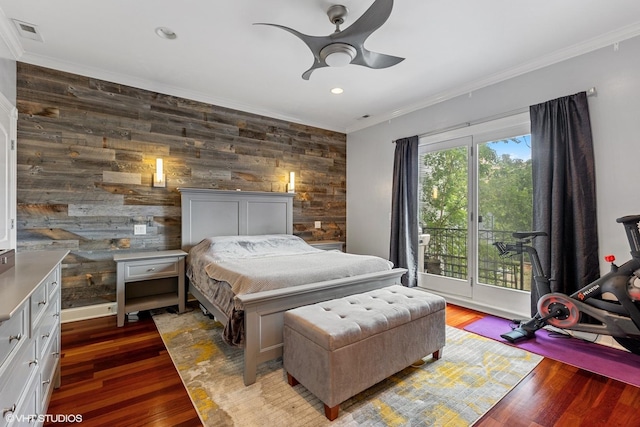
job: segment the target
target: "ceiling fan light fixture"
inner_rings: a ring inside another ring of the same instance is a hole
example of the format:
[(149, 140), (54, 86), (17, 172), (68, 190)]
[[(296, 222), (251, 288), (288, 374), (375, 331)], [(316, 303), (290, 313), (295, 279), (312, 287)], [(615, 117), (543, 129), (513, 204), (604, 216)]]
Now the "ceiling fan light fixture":
[(324, 47), (320, 52), (321, 59), (330, 67), (342, 67), (350, 64), (352, 60), (356, 57), (357, 53), (356, 49), (352, 46), (345, 43), (333, 43)]

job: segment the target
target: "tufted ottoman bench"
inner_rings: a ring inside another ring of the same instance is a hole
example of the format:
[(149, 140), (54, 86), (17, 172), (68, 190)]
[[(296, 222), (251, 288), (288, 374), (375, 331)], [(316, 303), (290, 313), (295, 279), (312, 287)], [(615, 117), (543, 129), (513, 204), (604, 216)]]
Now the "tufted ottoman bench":
[(438, 359), (445, 344), (445, 299), (415, 288), (394, 285), (384, 288), (289, 310), (284, 315), (284, 334), (283, 365), (288, 377), (289, 384), (293, 386), (300, 383), (324, 403), (326, 417), (332, 421), (338, 416), (339, 404), (426, 356), (433, 353), (433, 359)]

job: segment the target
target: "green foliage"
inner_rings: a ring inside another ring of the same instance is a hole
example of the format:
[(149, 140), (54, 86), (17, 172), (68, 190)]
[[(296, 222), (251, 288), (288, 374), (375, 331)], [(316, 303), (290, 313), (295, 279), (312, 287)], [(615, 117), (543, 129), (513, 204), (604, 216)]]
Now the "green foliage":
[[(500, 156), (487, 144), (478, 144), (479, 199), (479, 213), (484, 221), (480, 228), (507, 231), (528, 230), (532, 223), (532, 189), (531, 160), (521, 160), (506, 154)], [(468, 183), (468, 156), (466, 146), (456, 148), (426, 153), (422, 158), (423, 170), (419, 220), (425, 228), (452, 228), (467, 229)], [(503, 143), (525, 143), (522, 137), (499, 141)]]
[[(479, 161), (480, 165), (478, 186), (479, 196), (479, 213), (484, 222), (479, 228), (504, 231), (522, 231), (529, 230), (532, 225), (532, 203), (533, 197), (531, 160), (513, 159), (508, 153), (500, 156), (487, 144), (479, 144)], [(521, 138), (511, 138), (513, 139), (498, 142), (503, 143), (513, 142), (517, 144), (524, 143)]]
[(452, 149), (427, 153), (423, 156), (423, 162), (426, 172), (423, 176), (422, 184), (420, 221), (424, 226), (432, 228), (467, 228), (468, 182), (467, 172), (468, 168), (467, 147), (459, 147)]

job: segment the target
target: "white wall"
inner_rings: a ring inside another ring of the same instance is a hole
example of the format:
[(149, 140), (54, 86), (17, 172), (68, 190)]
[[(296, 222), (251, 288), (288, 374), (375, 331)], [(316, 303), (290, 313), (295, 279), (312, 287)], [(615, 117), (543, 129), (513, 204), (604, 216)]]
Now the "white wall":
[[(17, 73), (16, 66), (16, 62), (13, 60), (0, 57), (0, 91), (15, 107), (17, 94), (16, 83)], [(0, 44), (4, 43), (0, 39)]]
[[(347, 241), (349, 252), (376, 255), (387, 258), (389, 253), (391, 198), (394, 144), (395, 139), (433, 131), (492, 116), (596, 87), (597, 96), (589, 98), (589, 102), (596, 160), (597, 210), (601, 256), (612, 252), (621, 263), (629, 258), (629, 249), (623, 227), (614, 221), (621, 216), (640, 213), (640, 71), (640, 36), (619, 43), (619, 50), (615, 51), (613, 46), (589, 53), (473, 92), (471, 96), (462, 96), (347, 135)], [(602, 271), (609, 270), (602, 261)]]

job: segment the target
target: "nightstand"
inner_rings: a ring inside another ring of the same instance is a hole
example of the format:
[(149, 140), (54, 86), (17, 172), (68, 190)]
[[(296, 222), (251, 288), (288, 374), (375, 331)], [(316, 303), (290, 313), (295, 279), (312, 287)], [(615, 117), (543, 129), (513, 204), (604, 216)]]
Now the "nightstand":
[(309, 241), (308, 244), (313, 247), (318, 249), (327, 250), (338, 250), (343, 251), (344, 243), (340, 241), (328, 240), (322, 240), (320, 241)]
[(185, 311), (185, 258), (187, 253), (181, 250), (160, 251), (119, 254), (114, 255), (113, 259), (117, 264), (117, 327), (123, 327), (126, 313), (177, 305), (179, 312)]

